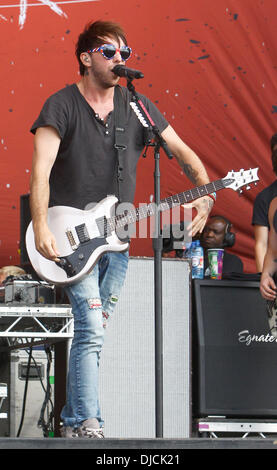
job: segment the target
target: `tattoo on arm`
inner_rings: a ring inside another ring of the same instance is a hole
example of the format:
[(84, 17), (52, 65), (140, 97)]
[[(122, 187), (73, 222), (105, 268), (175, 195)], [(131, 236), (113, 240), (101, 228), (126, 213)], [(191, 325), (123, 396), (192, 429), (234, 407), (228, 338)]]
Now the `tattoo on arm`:
[(210, 197), (208, 201), (208, 207), (210, 211), (213, 207), (214, 203), (212, 199)]
[(182, 162), (181, 162), (180, 166), (186, 175), (190, 180), (192, 183), (196, 185), (197, 183), (197, 179), (198, 175), (197, 171), (194, 170), (190, 164), (186, 164)]

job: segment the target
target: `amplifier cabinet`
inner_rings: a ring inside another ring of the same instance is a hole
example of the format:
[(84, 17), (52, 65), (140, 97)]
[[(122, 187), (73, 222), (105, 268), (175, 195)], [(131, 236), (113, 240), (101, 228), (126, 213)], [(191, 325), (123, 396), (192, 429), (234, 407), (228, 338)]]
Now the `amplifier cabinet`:
[[(100, 370), (100, 391), (101, 409), (105, 424), (105, 436), (119, 438), (155, 438), (155, 339), (154, 286), (154, 260), (150, 258), (130, 258), (126, 280), (117, 306), (107, 328), (105, 342), (101, 355)], [(185, 259), (162, 259), (162, 280), (163, 352), (163, 425), (165, 438), (182, 438), (189, 437), (191, 432), (191, 383), (190, 379), (191, 367), (190, 304), (190, 265)]]
[(193, 372), (195, 415), (201, 417), (212, 415), (217, 415), (229, 417), (258, 417), (277, 418), (277, 339), (270, 331), (266, 307), (266, 303), (260, 294), (258, 282), (250, 281), (230, 281), (194, 280), (193, 311), (193, 317), (196, 321), (196, 333), (194, 337), (194, 363)]

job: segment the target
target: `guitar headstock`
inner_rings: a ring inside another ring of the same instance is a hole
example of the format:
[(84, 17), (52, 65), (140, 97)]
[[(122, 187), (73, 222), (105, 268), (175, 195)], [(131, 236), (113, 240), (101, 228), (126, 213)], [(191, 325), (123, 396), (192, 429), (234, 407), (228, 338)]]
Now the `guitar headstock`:
[(252, 183), (257, 186), (257, 181), (259, 181), (258, 175), (257, 175), (259, 168), (256, 168), (247, 170), (242, 169), (236, 172), (232, 170), (226, 176), (222, 181), (225, 187), (233, 189), (234, 191), (238, 191), (240, 195), (243, 191), (241, 188), (245, 187), (246, 190), (252, 189), (250, 185)]

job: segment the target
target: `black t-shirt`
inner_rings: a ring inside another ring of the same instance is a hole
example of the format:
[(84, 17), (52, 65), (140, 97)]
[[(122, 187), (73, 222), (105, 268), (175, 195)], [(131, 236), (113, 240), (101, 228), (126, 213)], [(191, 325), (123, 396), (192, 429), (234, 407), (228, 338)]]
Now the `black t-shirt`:
[[(50, 126), (56, 129), (61, 139), (59, 150), (50, 175), (50, 206), (59, 205), (65, 205), (83, 209), (88, 205), (98, 202), (110, 194), (116, 195), (121, 202), (133, 202), (136, 180), (136, 168), (139, 157), (144, 147), (144, 128), (130, 105), (131, 95), (125, 87), (121, 87), (127, 120), (127, 148), (124, 152), (124, 161), (118, 181), (118, 158), (115, 146), (115, 121), (114, 110), (109, 114), (106, 123), (100, 120), (80, 92), (76, 84), (64, 88), (48, 98), (43, 107), (39, 116), (31, 128), (33, 134), (40, 127)], [(168, 125), (167, 121), (151, 101), (142, 95), (138, 94), (156, 125), (161, 133)]]
[(269, 208), (271, 202), (277, 195), (277, 179), (269, 186), (263, 190), (257, 195), (254, 203), (252, 219), (252, 225), (259, 225), (264, 226), (269, 228), (268, 214)]
[(225, 250), (224, 252), (223, 263), (223, 273), (229, 273), (233, 272), (242, 273), (243, 271), (243, 263), (241, 259), (236, 255), (229, 253)]

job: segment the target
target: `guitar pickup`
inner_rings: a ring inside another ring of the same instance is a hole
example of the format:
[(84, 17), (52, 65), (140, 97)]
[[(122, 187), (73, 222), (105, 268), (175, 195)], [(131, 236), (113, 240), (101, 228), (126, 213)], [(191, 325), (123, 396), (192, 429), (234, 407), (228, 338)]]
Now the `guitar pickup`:
[(112, 229), (111, 225), (109, 220), (104, 216), (105, 217), (100, 217), (100, 218), (95, 220), (98, 229), (101, 237), (107, 238), (107, 237), (111, 235)]
[(85, 223), (80, 225), (79, 225), (75, 227), (76, 232), (80, 242), (82, 244), (87, 242), (91, 240), (90, 239), (87, 228)]

